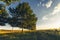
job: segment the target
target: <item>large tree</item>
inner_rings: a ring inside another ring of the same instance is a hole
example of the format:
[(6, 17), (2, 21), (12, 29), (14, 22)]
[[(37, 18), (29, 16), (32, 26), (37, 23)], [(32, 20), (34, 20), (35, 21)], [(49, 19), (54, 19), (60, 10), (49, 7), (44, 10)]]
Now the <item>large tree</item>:
[(7, 17), (9, 16), (7, 12), (5, 11), (8, 11), (4, 8), (8, 5), (12, 3), (10, 2), (18, 1), (16, 0), (0, 0), (1, 1), (5, 2), (7, 5), (6, 4), (5, 6), (0, 4), (0, 25), (5, 25), (5, 23), (9, 23), (12, 27), (18, 27), (22, 28), (22, 32), (24, 27), (26, 29), (35, 30), (36, 28), (36, 23), (37, 19), (35, 14), (33, 12), (29, 5), (29, 3), (23, 2), (24, 3), (19, 3), (17, 7), (15, 9), (13, 8), (9, 8), (10, 13), (11, 11), (12, 19), (11, 17)]
[(9, 23), (12, 27), (16, 26), (22, 28), (22, 32), (23, 31), (23, 27), (24, 28), (32, 30), (35, 30), (36, 28), (36, 23), (37, 19), (35, 14), (33, 12), (28, 3), (24, 2), (25, 3), (19, 3), (17, 7), (15, 9), (13, 8), (9, 8), (10, 11), (12, 15), (12, 21), (9, 21)]

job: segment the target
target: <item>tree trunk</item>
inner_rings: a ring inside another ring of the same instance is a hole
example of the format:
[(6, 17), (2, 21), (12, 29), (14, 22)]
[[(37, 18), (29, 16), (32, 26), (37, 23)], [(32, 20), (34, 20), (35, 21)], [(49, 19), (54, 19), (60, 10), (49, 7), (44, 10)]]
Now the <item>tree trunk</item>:
[(13, 32), (13, 26), (12, 28), (12, 34)]
[(23, 32), (23, 27), (22, 29), (22, 34)]
[(23, 32), (23, 23), (22, 25), (22, 34)]

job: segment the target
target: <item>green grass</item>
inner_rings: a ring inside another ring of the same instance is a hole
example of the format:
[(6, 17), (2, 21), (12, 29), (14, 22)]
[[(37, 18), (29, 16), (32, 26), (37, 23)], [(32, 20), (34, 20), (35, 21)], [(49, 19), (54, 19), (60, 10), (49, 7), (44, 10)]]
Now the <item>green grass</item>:
[(60, 40), (60, 36), (59, 32), (55, 31), (51, 31), (53, 30), (49, 31), (51, 30), (47, 31), (40, 31), (28, 32), (20, 33), (22, 32), (16, 33), (12, 33), (4, 34), (0, 34), (0, 40)]

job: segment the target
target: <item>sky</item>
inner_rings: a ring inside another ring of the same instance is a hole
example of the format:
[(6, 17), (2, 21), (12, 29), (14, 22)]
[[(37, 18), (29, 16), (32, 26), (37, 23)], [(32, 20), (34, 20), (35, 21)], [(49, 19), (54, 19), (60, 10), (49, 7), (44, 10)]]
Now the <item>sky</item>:
[[(33, 11), (33, 13), (35, 13), (38, 19), (36, 24), (36, 28), (37, 30), (48, 29), (59, 29), (60, 27), (60, 0), (20, 0), (20, 2), (28, 2), (30, 6)], [(11, 5), (14, 5), (10, 7), (16, 7), (14, 6), (18, 4), (16, 3)], [(8, 26), (9, 26), (10, 25), (5, 25)], [(8, 28), (10, 27), (6, 27)]]

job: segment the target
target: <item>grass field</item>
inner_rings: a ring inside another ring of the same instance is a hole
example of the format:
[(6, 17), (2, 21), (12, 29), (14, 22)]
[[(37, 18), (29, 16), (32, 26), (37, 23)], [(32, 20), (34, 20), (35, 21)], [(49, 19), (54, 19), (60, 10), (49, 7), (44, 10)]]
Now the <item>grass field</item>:
[[(1, 32), (0, 30), (0, 40), (60, 40), (60, 31), (54, 30), (44, 30), (32, 31), (25, 31), (22, 33), (21, 31), (15, 32), (18, 30), (14, 30), (13, 34), (11, 31), (13, 30), (11, 30), (7, 31), (6, 29), (5, 32), (3, 29)], [(4, 31), (5, 33), (1, 33), (2, 32)], [(8, 33), (7, 34), (7, 32), (8, 32)]]

